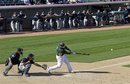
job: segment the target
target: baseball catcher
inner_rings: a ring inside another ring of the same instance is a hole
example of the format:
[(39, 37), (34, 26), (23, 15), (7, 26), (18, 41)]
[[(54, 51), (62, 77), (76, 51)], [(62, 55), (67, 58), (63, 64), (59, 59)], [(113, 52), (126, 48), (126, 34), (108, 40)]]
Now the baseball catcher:
[(19, 66), (19, 70), (21, 71), (23, 76), (28, 77), (29, 77), (29, 74), (28, 73), (30, 69), (32, 64), (33, 64), (44, 69), (45, 71), (47, 69), (47, 65), (45, 64), (41, 65), (37, 63), (34, 62), (34, 54), (30, 53), (28, 56), (22, 59)]

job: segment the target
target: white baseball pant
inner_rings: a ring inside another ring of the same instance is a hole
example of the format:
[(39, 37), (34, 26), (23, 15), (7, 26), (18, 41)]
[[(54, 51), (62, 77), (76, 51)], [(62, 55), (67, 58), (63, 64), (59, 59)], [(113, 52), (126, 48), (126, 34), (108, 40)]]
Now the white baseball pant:
[(67, 59), (66, 55), (60, 56), (56, 55), (57, 63), (58, 64), (48, 68), (48, 71), (54, 70), (60, 68), (61, 68), (61, 67), (64, 62), (67, 66), (68, 70), (68, 72), (72, 73), (70, 72), (73, 72), (73, 70), (68, 59)]

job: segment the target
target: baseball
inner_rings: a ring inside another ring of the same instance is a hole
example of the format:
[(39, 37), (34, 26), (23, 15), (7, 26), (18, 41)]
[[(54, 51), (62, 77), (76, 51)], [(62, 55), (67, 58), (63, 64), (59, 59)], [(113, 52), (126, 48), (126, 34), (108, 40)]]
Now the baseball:
[(110, 50), (113, 51), (113, 49)]

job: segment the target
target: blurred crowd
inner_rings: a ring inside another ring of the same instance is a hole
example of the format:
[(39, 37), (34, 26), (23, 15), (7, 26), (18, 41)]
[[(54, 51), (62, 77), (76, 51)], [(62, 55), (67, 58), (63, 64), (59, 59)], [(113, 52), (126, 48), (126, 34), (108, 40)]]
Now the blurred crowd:
[(52, 29), (55, 30), (60, 29), (64, 29), (81, 28), (92, 27), (96, 26), (99, 27), (108, 25), (119, 24), (125, 24), (129, 23), (129, 12), (127, 7), (124, 8), (120, 7), (119, 8), (117, 11), (111, 11), (109, 12), (105, 10), (101, 11), (102, 10), (98, 10), (94, 13), (91, 11), (90, 10), (76, 11), (75, 10), (71, 12), (67, 11), (66, 12), (63, 10), (60, 11), (60, 14), (56, 14), (55, 12), (51, 11), (49, 11), (46, 15), (43, 11), (41, 14), (37, 12), (32, 19), (32, 30), (48, 30)]
[(11, 18), (9, 18), (3, 17), (0, 13), (0, 30), (7, 30), (3, 27), (7, 25), (5, 24), (10, 24), (10, 31), (13, 32), (18, 32), (23, 31), (23, 25), (24, 27), (23, 21), (24, 23), (25, 19), (30, 21), (31, 25), (31, 30), (34, 31), (43, 31), (54, 30), (61, 29), (84, 28), (97, 26), (98, 27), (109, 25), (120, 24), (125, 24), (130, 23), (130, 8), (128, 7), (118, 7), (120, 8), (116, 11), (97, 10), (96, 12), (93, 12), (90, 10), (76, 11), (74, 10), (70, 12), (71, 11), (67, 11), (61, 10), (60, 13), (56, 14), (53, 10), (48, 11), (50, 12), (45, 13), (44, 11), (42, 12), (36, 12), (34, 16), (26, 16), (21, 10), (17, 15), (16, 12), (14, 12)]
[(30, 5), (43, 4), (65, 4), (78, 3), (91, 2), (108, 2), (121, 1), (130, 1), (128, 0), (0, 0), (0, 5)]
[[(0, 0), (0, 5), (30, 5), (43, 4), (63, 4), (76, 3), (80, 3), (87, 2), (87, 0), (86, 1), (82, 0), (84, 1), (80, 0)], [(95, 0), (95, 1), (96, 1), (97, 0)]]

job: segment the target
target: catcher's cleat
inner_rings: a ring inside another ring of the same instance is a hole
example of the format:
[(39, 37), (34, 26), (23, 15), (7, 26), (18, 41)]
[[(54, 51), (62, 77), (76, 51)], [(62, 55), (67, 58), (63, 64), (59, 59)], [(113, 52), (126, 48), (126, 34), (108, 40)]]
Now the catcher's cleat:
[(3, 76), (8, 76), (7, 73), (3, 72)]

